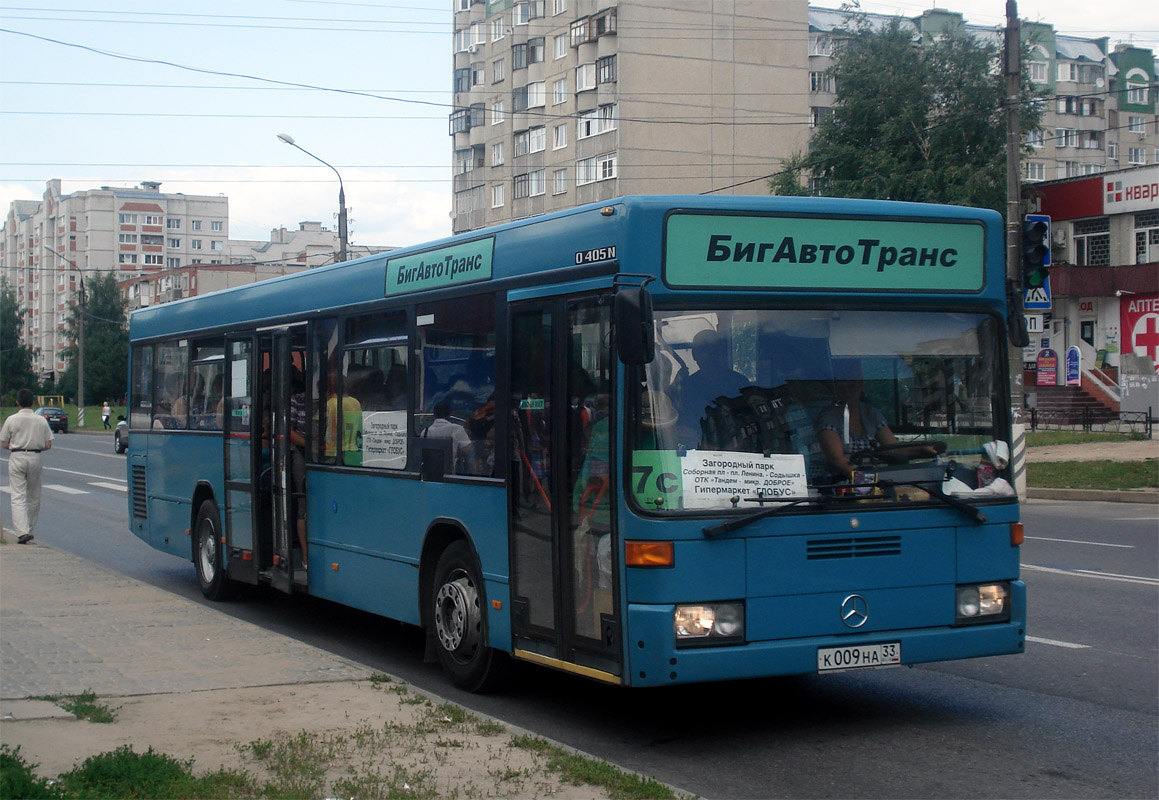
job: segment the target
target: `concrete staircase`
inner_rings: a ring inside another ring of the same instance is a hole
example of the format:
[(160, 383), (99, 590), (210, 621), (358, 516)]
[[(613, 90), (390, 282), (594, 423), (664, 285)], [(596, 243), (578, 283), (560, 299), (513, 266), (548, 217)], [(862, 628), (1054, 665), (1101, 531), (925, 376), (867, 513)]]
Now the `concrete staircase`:
[(1096, 424), (1117, 421), (1119, 417), (1119, 408), (1110, 399), (1095, 395), (1078, 386), (1037, 386), (1027, 390), (1037, 392), (1036, 415), (1040, 424), (1060, 424), (1073, 425), (1091, 423)]

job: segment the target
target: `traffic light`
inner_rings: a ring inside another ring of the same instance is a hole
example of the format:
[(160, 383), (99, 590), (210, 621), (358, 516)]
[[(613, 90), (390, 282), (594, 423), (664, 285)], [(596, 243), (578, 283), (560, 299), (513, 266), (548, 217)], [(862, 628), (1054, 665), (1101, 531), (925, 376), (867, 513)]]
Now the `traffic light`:
[(1027, 215), (1022, 223), (1021, 232), (1022, 276), (1024, 289), (1037, 289), (1045, 283), (1048, 273), (1047, 268), (1050, 264), (1050, 217), (1043, 215)]

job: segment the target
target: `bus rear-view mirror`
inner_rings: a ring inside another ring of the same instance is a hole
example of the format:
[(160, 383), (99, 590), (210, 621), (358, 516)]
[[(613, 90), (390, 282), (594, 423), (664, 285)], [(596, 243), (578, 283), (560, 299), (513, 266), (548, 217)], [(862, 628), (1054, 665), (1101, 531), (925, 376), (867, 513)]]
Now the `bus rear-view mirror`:
[(617, 332), (617, 345), (619, 358), (625, 365), (643, 365), (651, 362), (655, 354), (655, 348), (652, 299), (650, 293), (643, 287), (623, 287), (616, 293), (614, 309)]

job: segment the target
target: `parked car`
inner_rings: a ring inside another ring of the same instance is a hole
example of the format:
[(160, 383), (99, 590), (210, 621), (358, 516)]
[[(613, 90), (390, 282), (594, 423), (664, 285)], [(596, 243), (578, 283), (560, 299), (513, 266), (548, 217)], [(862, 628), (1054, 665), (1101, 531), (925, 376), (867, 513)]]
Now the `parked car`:
[(62, 409), (53, 407), (41, 407), (36, 409), (35, 413), (45, 418), (53, 432), (68, 433), (68, 415)]
[(124, 416), (119, 415), (114, 434), (114, 449), (116, 453), (121, 454), (127, 451), (129, 444), (129, 433), (128, 424)]

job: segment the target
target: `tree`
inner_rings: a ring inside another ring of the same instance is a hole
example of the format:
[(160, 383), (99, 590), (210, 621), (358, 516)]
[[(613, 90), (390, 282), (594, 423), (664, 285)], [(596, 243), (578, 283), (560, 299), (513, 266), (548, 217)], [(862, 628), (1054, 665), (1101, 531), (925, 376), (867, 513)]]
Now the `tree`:
[(26, 312), (20, 308), (19, 300), (15, 291), (4, 281), (0, 281), (0, 395), (7, 406), (15, 403), (15, 394), (21, 388), (38, 389), (37, 377), (32, 367), (34, 352), (32, 348), (22, 343), (22, 321)]
[[(971, 37), (961, 26), (948, 29), (932, 41), (918, 44), (899, 16), (874, 29), (865, 14), (855, 14), (845, 36), (834, 44), (834, 62), (829, 72), (837, 87), (833, 113), (818, 124), (807, 155), (797, 154), (769, 184), (776, 194), (800, 194), (804, 176), (812, 177), (812, 192), (832, 196), (876, 198), (985, 207), (1005, 213), (1005, 91), (1000, 46)], [(1021, 112), (1023, 133), (1036, 127), (1040, 116), (1032, 85), (1024, 75)]]
[[(94, 403), (124, 397), (126, 389), (129, 345), (126, 318), (126, 303), (119, 293), (115, 273), (93, 276), (84, 282), (87, 295), (84, 323), (85, 343), (85, 400)], [(66, 319), (73, 342), (63, 353), (69, 364), (57, 383), (58, 391), (76, 397), (77, 373), (76, 369), (79, 307), (74, 305)]]

